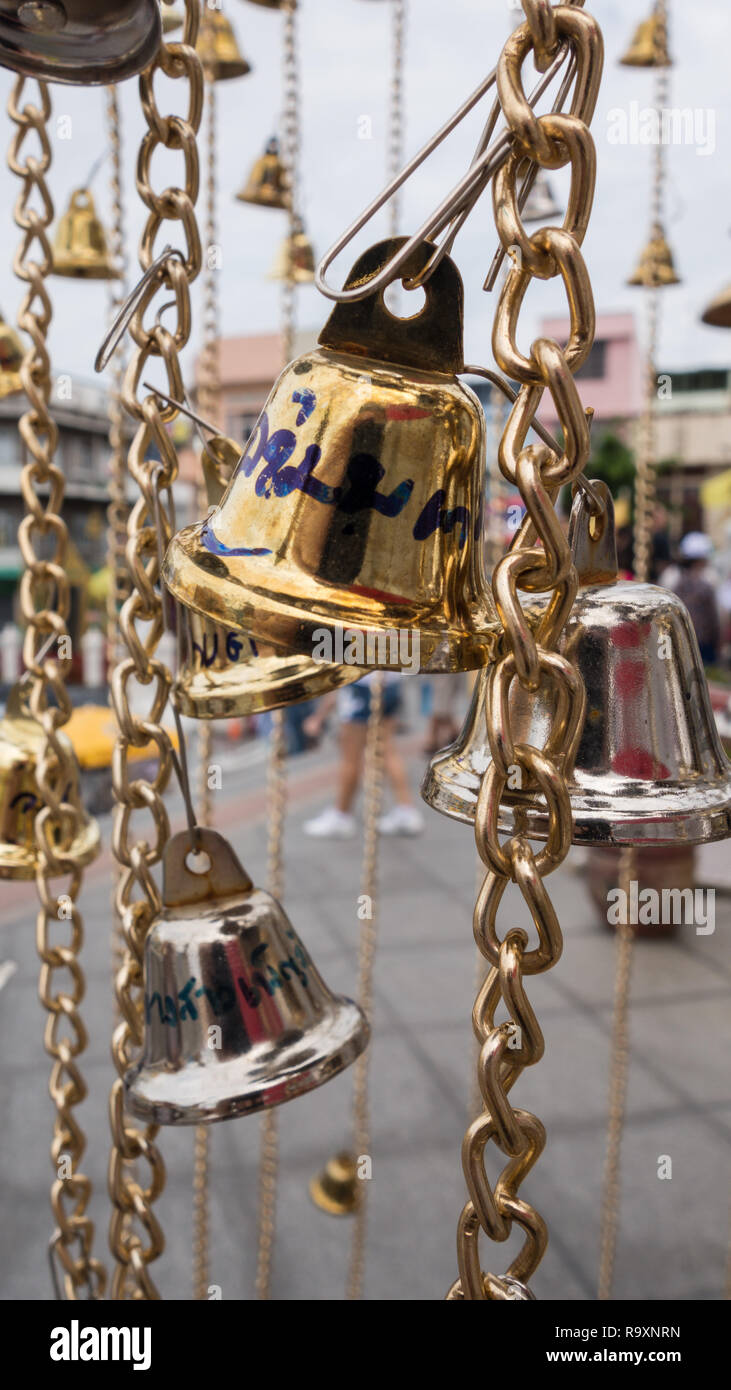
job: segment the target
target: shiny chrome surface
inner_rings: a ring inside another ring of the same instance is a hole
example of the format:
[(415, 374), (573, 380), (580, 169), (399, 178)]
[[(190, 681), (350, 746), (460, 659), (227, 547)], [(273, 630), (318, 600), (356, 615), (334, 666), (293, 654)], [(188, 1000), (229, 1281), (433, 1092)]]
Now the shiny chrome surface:
[[(570, 786), (575, 843), (612, 844), (690, 844), (725, 838), (731, 833), (731, 768), (720, 745), (695, 636), (687, 610), (676, 596), (653, 585), (619, 582), (580, 589), (561, 649), (577, 662), (587, 690), (587, 713)], [(490, 757), (485, 721), (485, 673), (480, 674), (465, 727), (456, 743), (432, 759), (421, 791), (426, 801), (436, 809), (462, 821), (473, 822), (478, 790)], [(537, 795), (515, 790), (500, 825), (507, 832), (526, 827), (537, 838), (545, 837), (546, 817)], [(546, 701), (521, 723), (522, 693), (515, 682), (511, 694), (511, 726), (520, 742), (542, 746), (550, 714)]]
[[(35, 877), (38, 861), (34, 829), (35, 817), (43, 804), (36, 778), (36, 767), (45, 739), (42, 727), (29, 713), (23, 702), (23, 690), (17, 685), (10, 691), (5, 714), (0, 721), (0, 879), (31, 879)], [(80, 867), (88, 864), (99, 853), (100, 835), (97, 822), (84, 814), (79, 834), (72, 843), (71, 851)], [(78, 775), (71, 744), (62, 730), (57, 735), (67, 749), (74, 770), (73, 781), (66, 794), (66, 800), (80, 806)]]
[(125, 1074), (126, 1105), (135, 1115), (158, 1124), (202, 1124), (235, 1117), (280, 1104), (326, 1082), (353, 1062), (367, 1044), (370, 1028), (357, 1004), (328, 990), (279, 903), (267, 893), (255, 888), (227, 842), (213, 830), (199, 829), (200, 846), (211, 862), (208, 872), (195, 874), (186, 862), (191, 843), (188, 832), (173, 837), (165, 851), (163, 906), (147, 939), (145, 953), (145, 1038), (143, 1058)]
[[(463, 368), (460, 277), (452, 262), (445, 259), (428, 283), (424, 309), (412, 319), (394, 319), (379, 297), (336, 307), (320, 337), (320, 348), (290, 364), (277, 381), (220, 505), (205, 521), (176, 535), (168, 550), (163, 573), (177, 599), (219, 623), (251, 633), (257, 639), (311, 655), (317, 632), (349, 628), (376, 641), (379, 633), (418, 632), (422, 670), (471, 669), (492, 659), (498, 626), (484, 573), (479, 537), (483, 514), (484, 416), (475, 395), (456, 378)], [(353, 268), (352, 277), (372, 273), (392, 252), (398, 238), (370, 249)], [(390, 658), (376, 651), (367, 664), (388, 666)], [(414, 273), (431, 249), (426, 246), (410, 268)]]
[(119, 0), (112, 4), (105, 0), (42, 0), (36, 3), (19, 3), (15, 0), (0, 0), (0, 64), (20, 73), (54, 82), (84, 85), (119, 82), (140, 72), (154, 57), (161, 40), (160, 8), (156, 0)]
[(226, 718), (271, 710), (310, 699), (358, 680), (364, 673), (361, 668), (317, 661), (312, 657), (275, 648), (257, 642), (242, 632), (234, 632), (190, 610), (184, 611), (185, 655), (175, 682), (176, 697), (181, 712), (190, 717), (202, 719)]
[(114, 264), (109, 251), (104, 228), (98, 216), (91, 192), (84, 187), (72, 192), (67, 211), (60, 217), (54, 240), (53, 251), (53, 273), (60, 276), (84, 279), (102, 279), (107, 280), (119, 278), (120, 272)]

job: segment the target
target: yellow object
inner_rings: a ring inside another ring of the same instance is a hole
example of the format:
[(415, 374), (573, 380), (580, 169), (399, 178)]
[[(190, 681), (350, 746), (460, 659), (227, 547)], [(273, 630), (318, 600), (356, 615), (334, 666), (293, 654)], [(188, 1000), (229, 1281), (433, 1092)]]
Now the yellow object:
[(20, 374), (20, 369), (23, 358), (23, 347), (18, 335), (0, 313), (0, 400), (23, 390)]
[(104, 227), (97, 215), (92, 193), (87, 189), (81, 188), (72, 192), (68, 209), (59, 221), (53, 248), (53, 273), (60, 276), (85, 279), (102, 279), (107, 280), (119, 278), (120, 272), (114, 265), (108, 249)]
[(654, 12), (648, 19), (640, 23), (629, 48), (620, 61), (621, 65), (648, 68), (663, 68), (672, 66), (672, 60), (668, 51), (667, 28), (664, 17)]
[(710, 479), (700, 486), (700, 497), (704, 508), (711, 510), (720, 510), (726, 508), (731, 508), (731, 470), (727, 470), (722, 473)]
[(251, 70), (250, 65), (241, 53), (229, 20), (222, 12), (208, 9), (204, 6), (196, 49), (198, 54), (207, 80), (215, 82), (228, 80), (248, 74)]
[(657, 223), (652, 231), (650, 239), (642, 251), (638, 265), (634, 273), (627, 282), (629, 286), (639, 286), (649, 288), (661, 288), (681, 283), (675, 269), (672, 253), (661, 225)]
[(279, 141), (273, 136), (267, 144), (264, 154), (255, 161), (244, 188), (236, 195), (237, 200), (251, 204), (285, 210), (289, 205), (288, 179), (286, 170), (280, 156)]
[[(83, 705), (75, 708), (64, 730), (74, 749), (79, 766), (83, 769), (103, 768), (111, 765), (117, 734), (117, 727), (114, 714), (107, 706)], [(129, 761), (139, 761), (156, 758), (159, 754), (156, 743), (151, 742), (139, 748), (128, 746), (126, 756)], [(170, 742), (177, 748), (177, 734), (172, 730), (166, 729)]]
[(286, 281), (291, 280), (295, 283), (313, 283), (315, 276), (315, 264), (313, 248), (309, 238), (303, 229), (301, 222), (298, 218), (295, 231), (282, 242), (278, 250), (268, 278), (277, 281)]

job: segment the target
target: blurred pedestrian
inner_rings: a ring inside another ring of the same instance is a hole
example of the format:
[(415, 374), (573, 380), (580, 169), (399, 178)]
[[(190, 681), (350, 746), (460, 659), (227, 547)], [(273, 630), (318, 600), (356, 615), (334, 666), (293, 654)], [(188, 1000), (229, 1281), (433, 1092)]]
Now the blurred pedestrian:
[(711, 539), (702, 532), (694, 531), (683, 537), (679, 549), (679, 573), (670, 586), (687, 607), (694, 627), (704, 665), (714, 665), (718, 663), (720, 650), (720, 618), (715, 585), (712, 581), (713, 573), (707, 566), (713, 549)]

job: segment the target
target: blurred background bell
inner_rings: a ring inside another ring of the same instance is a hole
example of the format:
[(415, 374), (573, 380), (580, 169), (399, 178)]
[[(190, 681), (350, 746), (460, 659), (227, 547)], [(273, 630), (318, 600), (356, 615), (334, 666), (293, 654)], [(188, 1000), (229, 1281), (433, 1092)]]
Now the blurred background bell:
[[(346, 663), (385, 669), (446, 671), (477, 668), (493, 656), (499, 629), (484, 570), (481, 536), (485, 463), (485, 418), (476, 396), (456, 376), (464, 367), (462, 337), (462, 283), (454, 263), (446, 256), (425, 286), (424, 307), (406, 319), (393, 316), (380, 293), (335, 307), (319, 338), (320, 346), (289, 365), (276, 382), (221, 504), (201, 523), (174, 536), (164, 561), (165, 581), (176, 599), (217, 622), (270, 644), (343, 663), (331, 639), (349, 633)], [(347, 282), (361, 284), (387, 264), (404, 239), (398, 237), (379, 244), (359, 258)], [(402, 270), (405, 277), (419, 272), (433, 247), (422, 242)]]
[(629, 48), (620, 60), (622, 65), (649, 68), (665, 68), (673, 65), (668, 50), (667, 25), (661, 15), (655, 12), (647, 19), (639, 24)]
[(657, 289), (681, 283), (674, 266), (673, 256), (661, 225), (657, 223), (653, 228), (649, 241), (643, 249), (635, 272), (627, 281), (628, 285)]
[(59, 220), (53, 247), (53, 274), (74, 278), (107, 280), (119, 278), (120, 272), (114, 265), (108, 247), (103, 225), (98, 217), (92, 195), (88, 189), (83, 188), (74, 191), (71, 195), (68, 209)]
[(705, 324), (725, 328), (731, 328), (731, 285), (728, 285), (711, 303), (703, 313), (702, 320)]
[(184, 15), (182, 11), (170, 9), (167, 5), (162, 5), (162, 28), (164, 35), (174, 31), (182, 26), (184, 21)]
[(540, 170), (530, 190), (522, 211), (522, 218), (525, 224), (539, 222), (545, 225), (561, 215), (561, 210), (554, 196), (546, 174), (544, 170)]
[(0, 311), (0, 400), (23, 390), (20, 369), (24, 354), (22, 344), (18, 335), (12, 327), (5, 320)]
[(294, 220), (294, 231), (281, 243), (268, 277), (271, 281), (293, 281), (297, 283), (313, 283), (315, 276), (315, 263), (313, 247), (300, 218)]
[(316, 1206), (327, 1213), (335, 1215), (344, 1215), (352, 1213), (358, 1205), (358, 1187), (357, 1164), (353, 1155), (347, 1152), (340, 1152), (328, 1160), (323, 1170), (311, 1180), (309, 1187), (311, 1197)]
[[(38, 862), (34, 828), (35, 819), (43, 804), (36, 773), (38, 761), (45, 742), (45, 734), (39, 722), (31, 716), (24, 701), (22, 685), (18, 684), (9, 693), (5, 714), (0, 720), (0, 879), (34, 879)], [(69, 851), (80, 866), (88, 864), (98, 853), (100, 841), (99, 826), (82, 810), (81, 825)], [(56, 734), (66, 748), (74, 770), (71, 784), (65, 791), (65, 801), (81, 809), (77, 770), (71, 744), (62, 729)]]
[(279, 142), (275, 136), (268, 141), (264, 154), (254, 164), (244, 187), (236, 196), (237, 200), (255, 205), (283, 209), (289, 207), (289, 197), (287, 173), (280, 156)]
[(160, 9), (157, 0), (120, 0), (111, 6), (107, 0), (0, 0), (0, 64), (20, 73), (54, 82), (84, 85), (119, 82), (142, 71), (154, 57), (161, 39)]
[(145, 1039), (142, 1059), (125, 1074), (126, 1104), (135, 1115), (157, 1124), (200, 1124), (231, 1118), (280, 1104), (323, 1084), (351, 1064), (367, 1045), (370, 1027), (356, 1003), (330, 993), (278, 901), (254, 886), (227, 841), (213, 830), (199, 829), (202, 873), (191, 858), (191, 834), (187, 831), (172, 837), (164, 853), (163, 906), (146, 940), (144, 971)]
[(215, 82), (233, 79), (248, 74), (252, 69), (240, 50), (230, 20), (219, 10), (212, 10), (204, 6), (202, 14), (196, 50), (201, 61), (206, 79)]
[[(612, 502), (604, 484), (594, 483), (607, 507), (601, 549), (588, 541), (580, 497), (574, 504), (571, 541), (581, 586), (559, 648), (577, 666), (586, 690), (587, 708), (573, 767), (568, 769), (573, 821), (573, 842), (597, 845), (688, 845), (726, 838), (731, 831), (731, 768), (721, 747), (694, 630), (687, 609), (676, 595), (654, 585), (618, 580)], [(473, 822), (480, 783), (491, 758), (486, 729), (486, 693), (489, 671), (481, 670), (465, 726), (455, 743), (432, 759), (421, 792), (430, 806), (458, 820)], [(555, 721), (554, 694), (530, 695), (514, 679), (508, 700), (514, 743), (542, 748)], [(544, 799), (528, 787), (505, 791), (499, 829), (509, 833), (524, 831), (540, 840), (546, 837), (548, 820)]]

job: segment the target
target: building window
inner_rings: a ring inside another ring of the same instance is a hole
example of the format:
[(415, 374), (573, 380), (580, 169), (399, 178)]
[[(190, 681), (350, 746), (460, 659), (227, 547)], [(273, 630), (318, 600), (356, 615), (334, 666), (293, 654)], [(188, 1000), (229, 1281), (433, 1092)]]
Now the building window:
[(596, 339), (593, 344), (586, 360), (582, 367), (576, 374), (576, 378), (595, 380), (605, 379), (606, 371), (607, 340)]
[(19, 465), (21, 461), (20, 439), (16, 422), (0, 424), (0, 466)]

